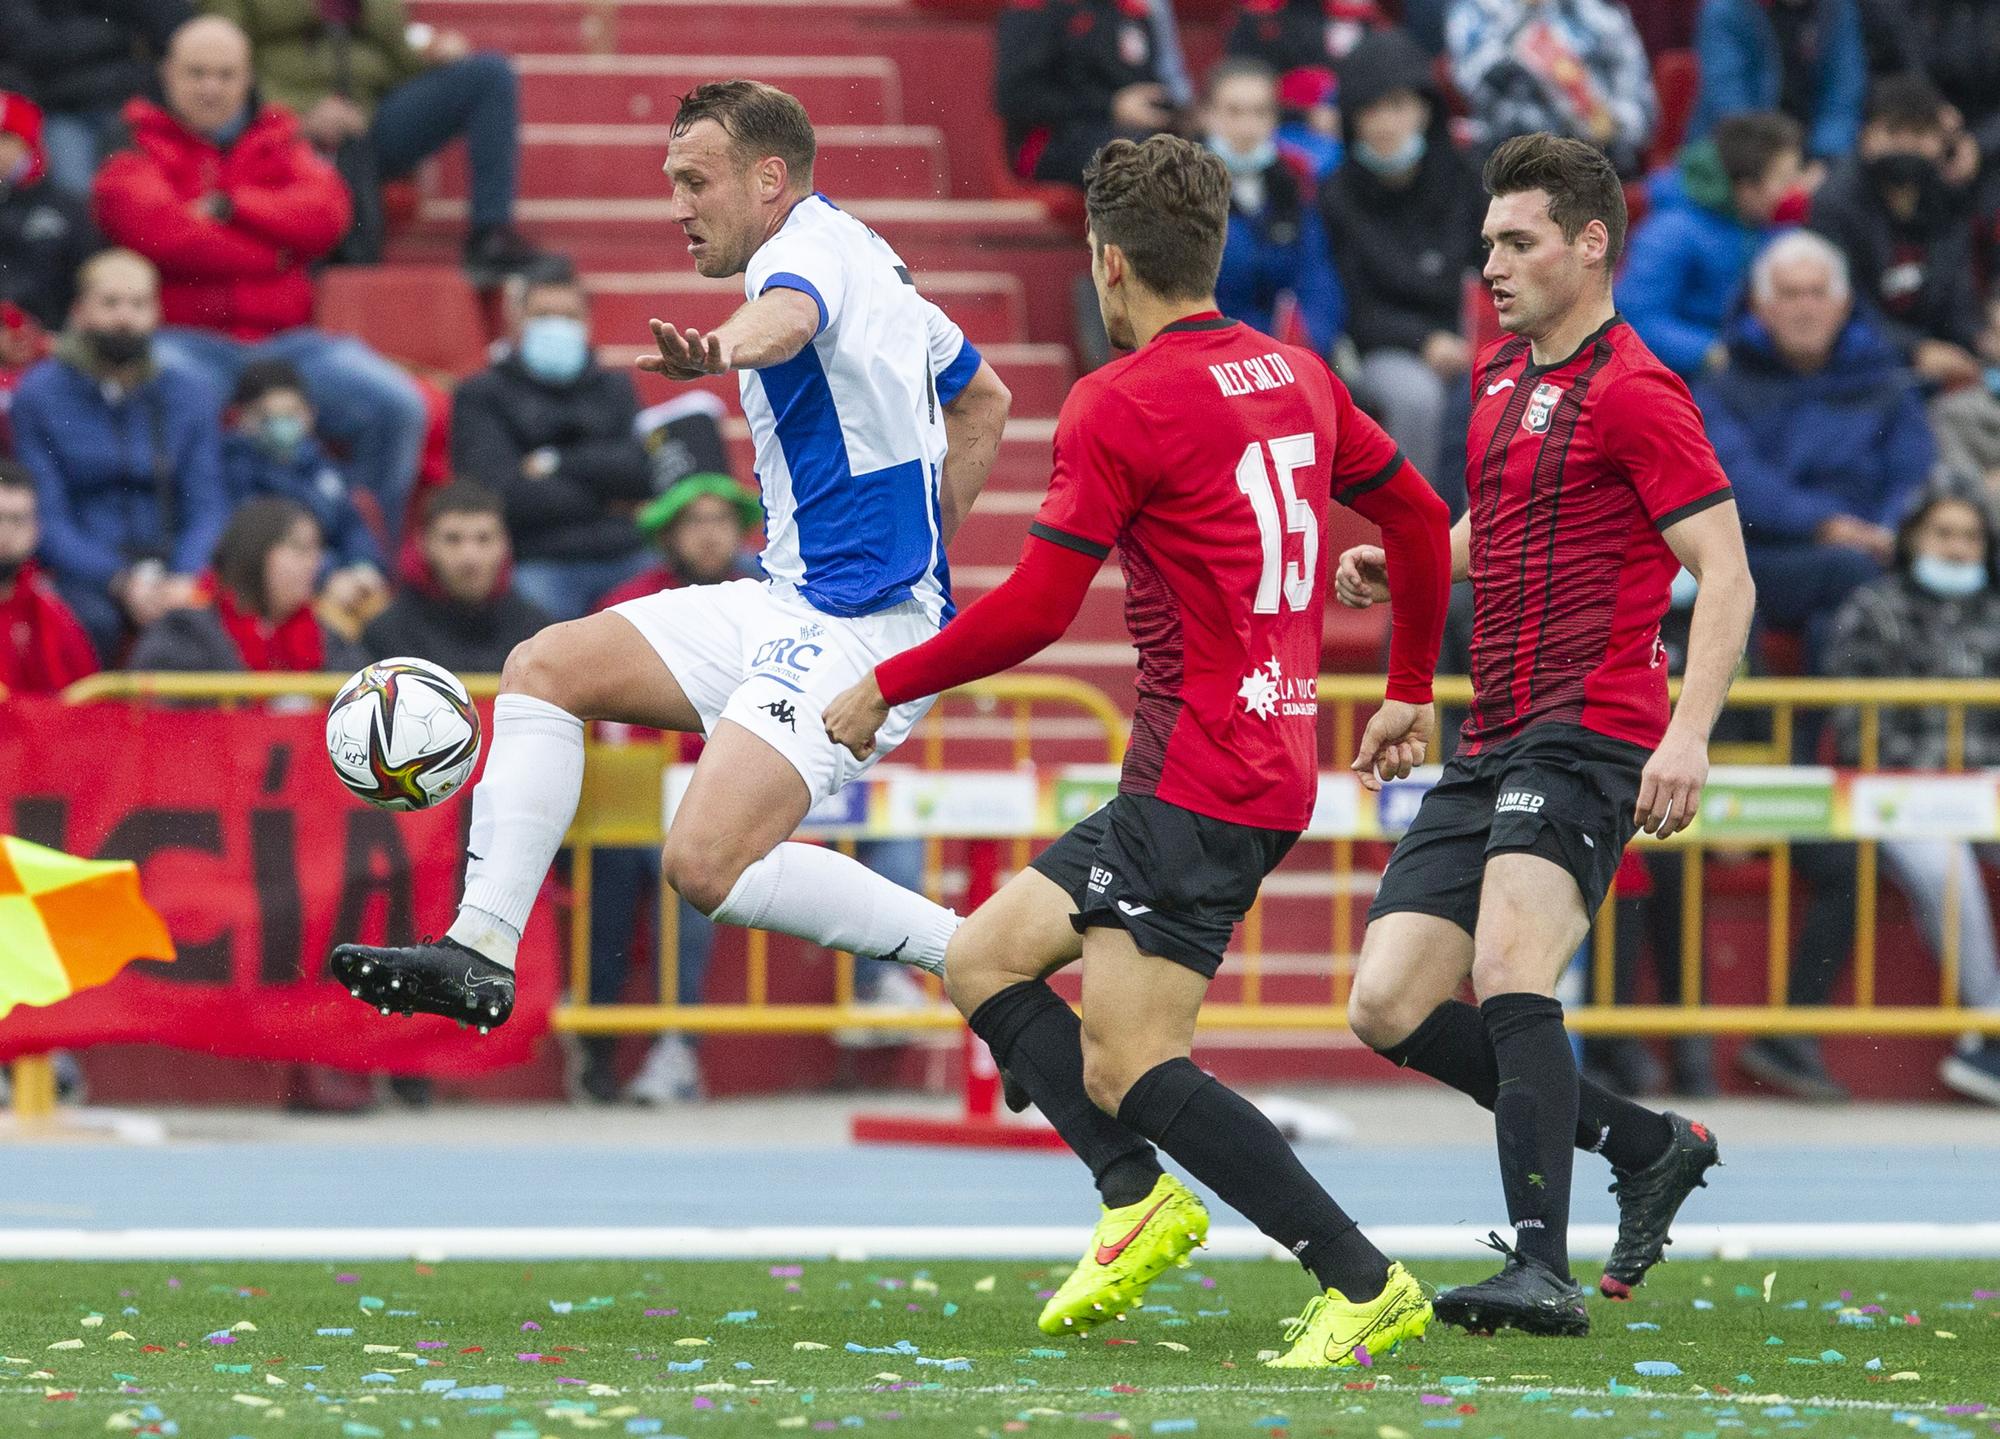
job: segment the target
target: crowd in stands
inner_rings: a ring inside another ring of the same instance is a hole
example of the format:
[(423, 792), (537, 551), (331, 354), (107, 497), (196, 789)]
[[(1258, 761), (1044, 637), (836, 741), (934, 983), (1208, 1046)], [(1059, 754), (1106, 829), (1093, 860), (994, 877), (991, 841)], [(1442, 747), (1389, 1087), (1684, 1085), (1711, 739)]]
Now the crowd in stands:
[[(449, 30), (414, 23), (398, 0), (0, 0), (0, 619), (0, 682), (12, 693), (56, 690), (99, 666), (335, 671), (375, 654), (419, 653), (463, 672), (495, 671), (525, 635), (640, 590), (738, 573), (755, 503), (728, 475), (715, 416), (698, 395), (669, 415), (642, 413), (629, 375), (598, 365), (586, 294), (570, 263), (533, 247), (514, 226), (520, 121), (514, 67)], [(2000, 661), (2000, 562), (1988, 513), (2000, 469), (2000, 8), (1957, 0), (1241, 0), (1218, 63), (1192, 84), (1170, 0), (1018, 0), (997, 20), (995, 92), (1011, 169), (1022, 182), (1072, 186), (1104, 140), (1173, 129), (1206, 141), (1229, 168), (1232, 208), (1219, 295), (1228, 314), (1321, 352), (1454, 506), (1461, 506), (1471, 360), (1490, 319), (1479, 292), (1482, 155), (1506, 136), (1548, 128), (1600, 145), (1626, 177), (1633, 224), (1617, 292), (1624, 317), (1693, 389), (1740, 505), (1762, 605), (1752, 664), (1817, 674), (1993, 676)], [(461, 262), (473, 284), (505, 291), (505, 335), (448, 399), (360, 340), (314, 324), (324, 267), (379, 261), (387, 225), (383, 188), (456, 139), (465, 141), (471, 186)], [(1994, 1002), (1995, 927), (1970, 847), (1886, 846), (1887, 867), (1934, 941), (1955, 914), (1967, 1002)], [(1799, 845), (1797, 870), (1823, 902), (1807, 905), (1791, 974), (1795, 1003), (1831, 994), (1852, 944), (1852, 846)], [(1824, 1099), (1836, 1091), (1809, 1039), (1772, 1040), (1746, 1051), (1766, 1082)], [(1884, 763), (1938, 763), (1935, 717), (1916, 714), (1882, 724)], [(2000, 1103), (2000, 1046), (1981, 1045), (1950, 1061), (1956, 1087)], [(1854, 727), (1839, 717), (1800, 733), (1800, 759), (1855, 759)], [(643, 907), (657, 874), (609, 860), (598, 882), (624, 909)], [(654, 1093), (685, 1090), (688, 1053), (656, 1050)], [(2000, 742), (1968, 726), (1968, 763)], [(1693, 580), (1683, 575), (1672, 612), (1684, 626)], [(704, 925), (683, 912), (684, 957)], [(612, 1091), (601, 1054), (586, 1087)], [(1654, 860), (1654, 893), (1678, 883)]]
[[(2000, 484), (2000, 7), (1956, 0), (1243, 0), (1196, 105), (1167, 104), (1164, 77), (1179, 55), (1147, 6), (1128, 0), (1027, 0), (1000, 19), (996, 95), (1016, 176), (1073, 185), (1096, 143), (1171, 129), (1205, 141), (1231, 170), (1232, 212), (1220, 299), (1229, 315), (1319, 351), (1456, 508), (1463, 506), (1463, 436), (1475, 335), (1491, 334), (1479, 290), (1482, 155), (1511, 134), (1548, 129), (1596, 144), (1626, 177), (1632, 228), (1616, 291), (1622, 315), (1693, 391), (1738, 500), (1760, 598), (1752, 667), (1820, 675), (2000, 677), (1996, 533), (1987, 513)], [(1885, 867), (1936, 950), (1948, 912), (1957, 916), (1965, 1002), (1995, 1002), (1994, 922), (1978, 854), (1967, 844), (1884, 844)], [(1810, 892), (1789, 973), (1792, 1004), (1826, 1003), (1854, 947), (1855, 849), (1833, 843), (1794, 846), (1795, 868)], [(1759, 1039), (1740, 1062), (1767, 1085), (1808, 1098), (1842, 1098), (1811, 1037)], [(1674, 955), (1679, 863), (1658, 855), (1631, 867), (1635, 914), (1620, 929)], [(1945, 762), (1943, 714), (1911, 712), (1882, 721), (1882, 764), (1933, 768)], [(1948, 1059), (1942, 1077), (1964, 1093), (2000, 1104), (2000, 1044), (1981, 1043)], [(1801, 720), (1795, 759), (1859, 762), (1852, 716)], [(1596, 1063), (1631, 1088), (1654, 1082), (1634, 1044), (1594, 1044)], [(1675, 1046), (1675, 1079), (1698, 1092), (1716, 1083), (1700, 1044)], [(1965, 733), (1966, 763), (1984, 764), (1992, 739), (1977, 721)], [(1667, 628), (1685, 627), (1695, 582), (1682, 575)], [(1679, 994), (1663, 963), (1656, 988)]]

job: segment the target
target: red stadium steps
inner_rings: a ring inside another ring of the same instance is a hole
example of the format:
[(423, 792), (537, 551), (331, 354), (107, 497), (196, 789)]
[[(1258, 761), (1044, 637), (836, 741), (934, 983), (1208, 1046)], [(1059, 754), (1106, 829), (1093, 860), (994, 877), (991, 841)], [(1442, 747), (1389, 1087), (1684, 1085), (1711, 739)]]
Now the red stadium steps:
[(475, 47), (512, 53), (559, 52), (679, 55), (724, 54), (851, 53), (867, 44), (867, 21), (906, 13), (900, 0), (751, 0), (747, 3), (716, 3), (706, 0), (510, 0), (419, 0), (410, 7), (413, 19), (463, 32)]
[[(660, 124), (562, 124), (526, 124), (521, 130), (520, 193), (525, 199), (665, 200), (669, 188), (662, 173), (670, 127)], [(930, 126), (821, 126), (817, 127), (819, 146), (814, 183), (833, 196), (876, 199), (941, 199), (949, 192), (949, 173), (941, 134)], [(468, 192), (467, 163), (463, 147), (453, 146), (443, 154), (427, 182), (432, 194), (459, 198)]]
[(692, 58), (675, 55), (523, 54), (514, 59), (521, 81), (521, 113), (528, 122), (597, 124), (670, 123), (680, 96), (699, 85), (723, 76), (764, 81), (796, 95), (819, 125), (871, 126), (900, 123), (903, 115), (903, 90), (899, 69), (884, 56), (717, 55)]

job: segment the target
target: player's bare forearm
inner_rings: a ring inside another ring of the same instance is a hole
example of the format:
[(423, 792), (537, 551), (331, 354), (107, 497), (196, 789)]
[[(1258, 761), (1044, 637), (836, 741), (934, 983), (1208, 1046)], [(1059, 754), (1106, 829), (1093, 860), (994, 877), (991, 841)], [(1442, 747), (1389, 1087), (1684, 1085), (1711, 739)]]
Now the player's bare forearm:
[(1736, 508), (1733, 502), (1715, 506), (1672, 527), (1665, 536), (1679, 559), (1696, 577), (1699, 587), (1692, 615), (1688, 654), (1679, 697), (1669, 730), (1698, 737), (1705, 745), (1742, 659), (1754, 610), (1755, 588), (1748, 567)]
[(1470, 510), (1468, 510), (1450, 530), (1451, 579), (1454, 584), (1470, 578)]
[(796, 356), (816, 335), (821, 321), (818, 301), (801, 291), (776, 287), (741, 307), (718, 328), (705, 334), (696, 328), (678, 328), (655, 318), (649, 322), (659, 353), (638, 358), (638, 368), (678, 381), (779, 364)]
[(819, 304), (810, 296), (796, 289), (776, 287), (739, 308), (715, 332), (723, 342), (732, 370), (761, 369), (792, 359), (816, 336), (819, 326)]
[(1700, 585), (1692, 617), (1688, 657), (1680, 696), (1667, 729), (1643, 769), (1633, 820), (1641, 830), (1663, 839), (1686, 828), (1697, 816), (1708, 773), (1708, 739), (1742, 655), (1755, 602), (1735, 504), (1726, 501), (1672, 525), (1663, 535), (1676, 556), (1696, 577)]
[(1011, 406), (1011, 392), (990, 365), (982, 360), (970, 383), (946, 406), (944, 420), (948, 443), (940, 487), (940, 516), (943, 541), (948, 544), (971, 510), (986, 481), (998, 451)]

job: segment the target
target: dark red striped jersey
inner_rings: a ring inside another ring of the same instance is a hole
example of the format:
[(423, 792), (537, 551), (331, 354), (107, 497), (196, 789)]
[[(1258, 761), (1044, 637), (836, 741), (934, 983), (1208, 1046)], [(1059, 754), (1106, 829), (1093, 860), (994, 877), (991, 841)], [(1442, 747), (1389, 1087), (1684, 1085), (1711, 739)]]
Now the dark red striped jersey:
[(1306, 828), (1316, 795), (1317, 692), (1328, 562), (1321, 545), (1330, 492), (1347, 502), (1386, 486), (1404, 465), (1397, 449), (1317, 357), (1215, 314), (1178, 321), (1141, 349), (1084, 377), (1072, 388), (1058, 419), (1051, 485), (1030, 533), (1101, 558), (1117, 547), (1126, 578), (1126, 622), (1139, 652), (1136, 712), (1120, 788), (1233, 823), (1294, 831)]
[(1562, 720), (1652, 749), (1663, 735), (1669, 716), (1666, 663), (1658, 631), (1679, 564), (1661, 533), (1678, 521), (1732, 497), (1684, 381), (1659, 362), (1623, 319), (1615, 316), (1567, 359), (1547, 367), (1533, 365), (1528, 340), (1511, 336), (1483, 351), (1474, 367), (1467, 471), (1475, 610), (1471, 661), (1474, 701), (1461, 733), (1468, 752), (1509, 739), (1534, 724)]

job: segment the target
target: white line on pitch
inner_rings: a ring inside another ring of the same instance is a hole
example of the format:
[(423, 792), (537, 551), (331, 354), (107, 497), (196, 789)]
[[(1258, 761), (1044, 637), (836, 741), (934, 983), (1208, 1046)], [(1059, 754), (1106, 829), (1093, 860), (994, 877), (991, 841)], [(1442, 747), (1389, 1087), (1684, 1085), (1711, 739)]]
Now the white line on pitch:
[[(1066, 1258), (1086, 1235), (1082, 1226), (939, 1226), (597, 1227), (335, 1227), (244, 1229), (98, 1229), (16, 1228), (0, 1233), (0, 1260), (289, 1259), (551, 1259), (976, 1258)], [(1675, 1258), (1823, 1257), (2000, 1257), (2000, 1223), (1823, 1223), (1688, 1224), (1676, 1231)], [(1370, 1228), (1371, 1238), (1388, 1253), (1411, 1258), (1477, 1258), (1482, 1226), (1392, 1225)], [(1254, 1230), (1234, 1225), (1212, 1231), (1207, 1253), (1220, 1258), (1281, 1258), (1282, 1250)], [(1609, 1225), (1578, 1225), (1571, 1230), (1571, 1252), (1586, 1257), (1608, 1254), (1615, 1232)]]

